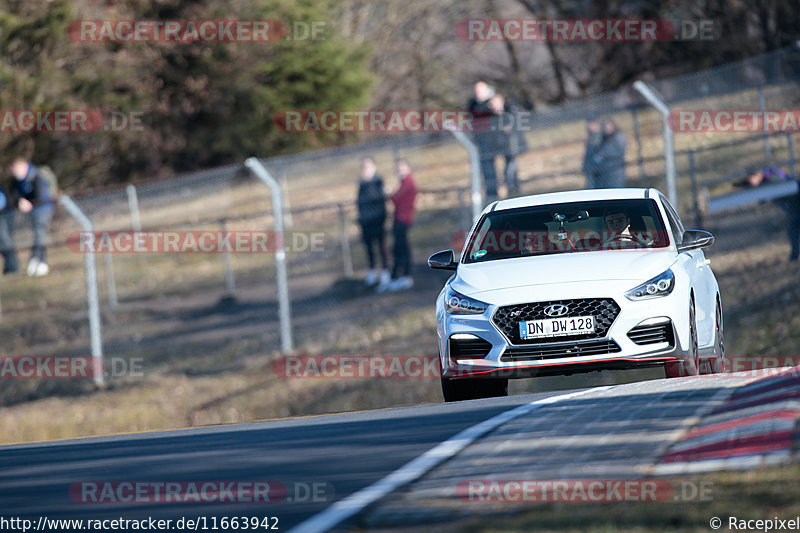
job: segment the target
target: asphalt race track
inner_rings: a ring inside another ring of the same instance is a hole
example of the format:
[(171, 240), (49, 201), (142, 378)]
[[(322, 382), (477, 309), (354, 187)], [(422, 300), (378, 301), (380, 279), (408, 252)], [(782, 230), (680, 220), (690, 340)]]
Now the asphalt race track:
[[(797, 410), (799, 375), (792, 371), (771, 377), (736, 374), (650, 381), (578, 391), (561, 391), (501, 398), (227, 426), (50, 442), (0, 447), (0, 514), (33, 520), (48, 519), (203, 519), (210, 528), (212, 517), (278, 517), (277, 530), (317, 531), (430, 522), (452, 513), (462, 517), (470, 513), (469, 501), (453, 507), (458, 481), (473, 478), (545, 479), (586, 477), (624, 479), (791, 461), (796, 416), (781, 419), (770, 414), (786, 411), (787, 400)], [(202, 483), (269, 483), (271, 497), (249, 502), (211, 495), (202, 504), (185, 496), (181, 502), (132, 497), (130, 488), (177, 481), (201, 487)], [(86, 496), (85, 488), (106, 485), (115, 487), (98, 502)]]

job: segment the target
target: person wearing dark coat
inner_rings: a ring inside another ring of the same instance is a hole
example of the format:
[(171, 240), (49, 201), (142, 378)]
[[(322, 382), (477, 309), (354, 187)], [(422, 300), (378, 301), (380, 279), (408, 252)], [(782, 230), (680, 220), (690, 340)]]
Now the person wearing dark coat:
[(487, 203), (497, 198), (497, 178), (495, 166), (495, 159), (497, 152), (495, 137), (491, 127), (492, 113), (489, 104), (489, 100), (494, 95), (494, 91), (485, 81), (478, 81), (474, 86), (474, 96), (468, 104), (468, 111), (472, 114), (474, 131), (473, 138), (479, 153), (480, 168), (483, 179)]
[[(381, 283), (388, 283), (390, 279), (388, 255), (385, 240), (386, 200), (383, 187), (383, 178), (377, 174), (375, 161), (370, 157), (363, 157), (362, 162), (361, 174), (357, 199), (358, 221), (361, 228), (362, 238), (366, 251), (369, 265), (369, 269), (365, 282), (369, 286)], [(375, 248), (380, 255), (382, 270), (379, 275), (376, 269), (376, 259)]]
[(595, 161), (594, 157), (602, 142), (602, 127), (600, 123), (594, 115), (590, 115), (586, 121), (587, 137), (584, 159), (583, 158), (582, 170), (586, 176), (586, 189), (596, 189), (600, 180), (600, 165)]
[(518, 116), (518, 107), (510, 100), (506, 100), (502, 94), (495, 94), (490, 100), (489, 106), (493, 114), (493, 124), (492, 129), (496, 143), (496, 152), (503, 156), (505, 160), (505, 165), (503, 174), (508, 196), (515, 196), (519, 194), (518, 168), (516, 159), (518, 155), (527, 151), (528, 147), (524, 132), (520, 127)]
[(602, 131), (602, 140), (593, 155), (593, 159), (598, 168), (598, 179), (595, 188), (620, 188), (625, 187), (625, 161), (626, 137), (618, 128), (614, 121), (608, 119), (603, 122)]

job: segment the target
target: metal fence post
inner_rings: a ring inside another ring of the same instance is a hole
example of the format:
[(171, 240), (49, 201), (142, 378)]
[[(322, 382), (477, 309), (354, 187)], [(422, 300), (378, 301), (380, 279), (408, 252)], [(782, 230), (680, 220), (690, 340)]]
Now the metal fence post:
[(136, 188), (133, 184), (129, 184), (126, 188), (131, 219), (131, 226), (134, 231), (141, 231), (142, 228), (140, 220), (140, 216), (138, 204), (138, 196)]
[(678, 195), (677, 178), (674, 145), (674, 135), (670, 123), (669, 116), (671, 111), (669, 107), (656, 91), (644, 82), (640, 81), (636, 81), (633, 86), (642, 96), (662, 114), (664, 145), (665, 169), (666, 178), (667, 196), (673, 206), (677, 211), (679, 200)]
[(341, 243), (343, 259), (344, 273), (347, 278), (353, 277), (354, 272), (349, 238), (347, 232), (347, 222), (343, 204), (339, 203), (337, 206), (340, 230)]
[[(99, 297), (97, 282), (96, 258), (94, 253), (86, 252), (84, 256), (86, 279), (91, 352), (92, 356), (99, 365), (92, 366), (95, 370), (99, 367), (99, 372), (95, 371), (94, 381), (98, 385), (102, 385), (104, 380), (103, 371), (103, 361), (102, 338), (100, 314)], [(68, 195), (62, 195), (59, 199), (59, 203), (79, 222), (85, 231), (89, 232), (93, 231), (93, 225), (90, 219), (86, 216), (75, 202)]]
[(477, 220), (483, 209), (483, 200), (481, 182), (480, 162), (479, 153), (476, 145), (469, 139), (465, 133), (456, 129), (453, 125), (445, 124), (445, 128), (449, 130), (458, 141), (467, 149), (470, 158), (471, 176), (471, 192), (472, 214), (473, 222)]
[(274, 229), (280, 241), (280, 245), (275, 253), (277, 283), (278, 295), (282, 353), (291, 353), (294, 349), (292, 334), (290, 302), (289, 295), (285, 245), (284, 240), (283, 208), (282, 191), (280, 185), (261, 162), (256, 157), (250, 157), (244, 162), (245, 166), (251, 170), (257, 178), (270, 187), (272, 194), (272, 202), (274, 218)]

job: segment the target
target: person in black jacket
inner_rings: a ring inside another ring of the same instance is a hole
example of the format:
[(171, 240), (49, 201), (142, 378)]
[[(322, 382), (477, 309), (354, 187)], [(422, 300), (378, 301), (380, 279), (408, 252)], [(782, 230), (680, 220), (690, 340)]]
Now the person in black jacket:
[(31, 255), (27, 269), (28, 276), (42, 276), (49, 273), (49, 267), (46, 261), (46, 252), (45, 243), (49, 226), (55, 206), (52, 192), (49, 183), (32, 163), (22, 158), (16, 158), (11, 165), (11, 172), (15, 179), (11, 183), (10, 197), (14, 206), (21, 212), (30, 216), (34, 237)]
[(487, 203), (497, 199), (497, 177), (495, 165), (495, 158), (498, 152), (495, 132), (491, 130), (493, 113), (489, 105), (490, 98), (494, 95), (494, 89), (484, 81), (477, 81), (474, 86), (474, 97), (468, 102), (468, 111), (472, 114), (474, 133), (473, 138), (479, 153), (480, 169), (483, 179)]
[(18, 272), (18, 261), (13, 238), (15, 212), (11, 200), (2, 184), (0, 184), (0, 255), (2, 255), (4, 262), (3, 274), (10, 274)]
[(495, 137), (497, 152), (505, 158), (505, 165), (503, 174), (508, 197), (519, 196), (518, 166), (516, 159), (518, 155), (527, 151), (528, 147), (524, 132), (520, 124), (518, 108), (511, 100), (507, 100), (504, 96), (498, 93), (491, 97), (489, 101), (489, 106), (493, 114), (492, 121), (492, 131)]
[[(370, 286), (380, 283), (388, 283), (390, 279), (388, 256), (385, 240), (386, 200), (383, 188), (383, 178), (376, 173), (376, 164), (372, 157), (366, 156), (362, 160), (357, 202), (358, 212), (358, 221), (361, 228), (362, 238), (366, 249), (369, 265), (369, 271), (365, 280), (366, 284)], [(375, 247), (380, 254), (382, 270), (379, 275), (376, 269)]]
[(605, 119), (602, 124), (602, 140), (599, 146), (593, 154), (593, 159), (599, 171), (598, 181), (595, 188), (623, 188), (626, 184), (626, 165), (625, 160), (626, 138), (612, 119)]
[(593, 189), (600, 188), (601, 178), (601, 171), (600, 166), (595, 160), (594, 156), (599, 149), (602, 142), (602, 125), (593, 113), (587, 119), (586, 125), (587, 137), (583, 162), (582, 169), (586, 176), (586, 189)]

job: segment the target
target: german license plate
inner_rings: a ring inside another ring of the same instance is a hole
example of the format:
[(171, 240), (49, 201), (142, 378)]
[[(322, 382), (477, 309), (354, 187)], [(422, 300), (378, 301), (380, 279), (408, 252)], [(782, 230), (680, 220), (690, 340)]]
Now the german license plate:
[(577, 317), (552, 318), (520, 322), (520, 338), (527, 339), (589, 334), (594, 333), (595, 329), (595, 322), (592, 316), (580, 316)]

